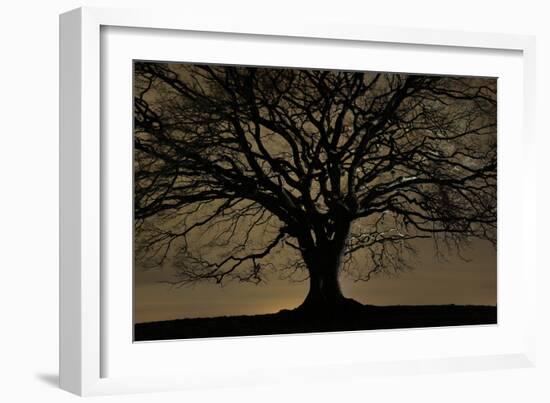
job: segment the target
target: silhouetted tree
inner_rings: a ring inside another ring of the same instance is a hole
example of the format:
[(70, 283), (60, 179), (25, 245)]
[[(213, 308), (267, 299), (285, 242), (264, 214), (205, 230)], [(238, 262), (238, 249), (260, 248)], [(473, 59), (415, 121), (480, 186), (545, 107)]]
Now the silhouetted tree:
[(185, 284), (206, 279), (220, 283), (230, 279), (261, 282), (265, 270), (277, 270), (289, 276), (303, 270), (309, 277), (309, 292), (300, 309), (319, 312), (351, 306), (353, 302), (342, 295), (338, 278), (343, 267), (359, 280), (368, 280), (374, 274), (408, 267), (404, 254), (415, 251), (410, 241), (419, 238), (433, 238), (438, 252), (442, 245), (454, 249), (474, 237), (496, 241), (496, 79), (379, 73), (196, 65), (135, 62), (135, 98), (135, 221), (139, 242), (135, 253), (159, 264), (170, 255), (178, 269), (174, 284)]

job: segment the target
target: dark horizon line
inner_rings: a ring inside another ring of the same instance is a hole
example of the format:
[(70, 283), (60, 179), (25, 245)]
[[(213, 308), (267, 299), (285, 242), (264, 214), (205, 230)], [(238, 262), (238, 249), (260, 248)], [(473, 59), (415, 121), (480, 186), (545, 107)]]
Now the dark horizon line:
[[(291, 312), (294, 308), (283, 308), (278, 311), (274, 312), (251, 314), (223, 315), (213, 316), (184, 317), (154, 321), (140, 322), (133, 322), (133, 325), (148, 324), (177, 321), (184, 320), (205, 319), (228, 318), (237, 318), (275, 315), (284, 312)], [(442, 307), (446, 306), (461, 307), (478, 307), (497, 308), (498, 304), (493, 305), (487, 304), (464, 304), (446, 303), (444, 304), (401, 304), (385, 305), (365, 304), (361, 304), (365, 307), (382, 308), (405, 307)]]

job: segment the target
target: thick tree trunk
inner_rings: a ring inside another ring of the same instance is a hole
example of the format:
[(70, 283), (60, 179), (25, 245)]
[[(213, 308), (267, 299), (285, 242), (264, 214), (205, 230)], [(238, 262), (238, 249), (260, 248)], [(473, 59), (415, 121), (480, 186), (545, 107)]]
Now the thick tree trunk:
[(309, 269), (309, 274), (310, 278), (309, 285), (309, 292), (305, 301), (306, 302), (322, 305), (327, 305), (335, 303), (343, 298), (339, 282), (340, 261), (324, 253), (307, 260), (313, 265)]
[(298, 309), (309, 314), (324, 315), (344, 314), (347, 311), (362, 305), (357, 302), (344, 296), (340, 288), (339, 277), (342, 263), (344, 248), (344, 242), (340, 243), (333, 243), (322, 248), (318, 248), (303, 252), (304, 259), (308, 267), (309, 273), (309, 291), (303, 303)]

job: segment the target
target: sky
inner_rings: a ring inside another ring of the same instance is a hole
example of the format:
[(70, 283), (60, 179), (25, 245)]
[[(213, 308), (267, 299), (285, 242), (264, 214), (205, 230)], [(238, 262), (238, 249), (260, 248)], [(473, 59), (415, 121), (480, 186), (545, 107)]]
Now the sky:
[[(463, 258), (470, 260), (466, 262), (457, 256), (450, 256), (443, 260), (436, 258), (430, 241), (423, 240), (417, 244), (418, 256), (410, 263), (415, 268), (393, 276), (383, 275), (374, 278), (367, 282), (356, 282), (342, 274), (340, 279), (344, 295), (366, 304), (381, 305), (466, 304), (479, 305), (497, 305), (497, 266), (496, 251), (491, 242), (479, 240), (473, 241), (469, 249), (465, 250)], [(215, 284), (199, 284), (177, 288), (159, 281), (170, 278), (171, 272), (170, 268), (156, 269), (135, 268), (134, 322), (139, 323), (182, 318), (224, 316), (247, 314), (273, 313), (283, 309), (291, 309), (299, 305), (307, 295), (308, 281), (294, 283), (278, 279), (276, 275), (271, 275), (266, 284), (232, 283), (222, 287)]]
[[(340, 285), (345, 296), (365, 304), (380, 305), (427, 305), (432, 304), (497, 305), (497, 260), (495, 247), (489, 241), (472, 239), (469, 245), (461, 252), (461, 256), (451, 253), (446, 254), (444, 258), (437, 257), (432, 239), (418, 239), (411, 242), (418, 255), (407, 257), (407, 263), (412, 268), (390, 275), (382, 273), (371, 278), (369, 282), (355, 281), (344, 272), (340, 274)], [(268, 271), (264, 281), (259, 284), (240, 282), (227, 282), (222, 286), (211, 282), (180, 286), (175, 286), (165, 283), (174, 279), (176, 269), (168, 258), (161, 266), (147, 267), (145, 263), (136, 259), (134, 266), (134, 323), (140, 323), (185, 318), (264, 314), (297, 307), (302, 303), (308, 291), (308, 280), (299, 282), (282, 279), (277, 271)], [(281, 264), (281, 258), (274, 257), (270, 262), (276, 267)], [(149, 102), (155, 102), (162, 94), (153, 92)], [(216, 230), (207, 233), (207, 238), (216, 238)], [(216, 251), (204, 252), (199, 249), (200, 253), (212, 253), (206, 257), (216, 257)], [(198, 234), (191, 238), (191, 242), (200, 239), (203, 235)], [(262, 236), (257, 231), (251, 233), (251, 238)], [(187, 219), (184, 215), (177, 219)], [(360, 258), (357, 264), (362, 265)]]

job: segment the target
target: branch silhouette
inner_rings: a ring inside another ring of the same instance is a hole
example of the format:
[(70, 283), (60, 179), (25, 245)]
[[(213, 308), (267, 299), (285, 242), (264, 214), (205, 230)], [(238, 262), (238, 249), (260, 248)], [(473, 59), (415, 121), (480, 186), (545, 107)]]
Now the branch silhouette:
[(295, 274), (310, 279), (310, 291), (303, 306), (312, 307), (335, 306), (345, 301), (337, 281), (341, 271), (346, 270), (357, 280), (368, 280), (375, 274), (406, 269), (405, 255), (415, 252), (411, 241), (421, 238), (433, 238), (439, 254), (443, 248), (458, 249), (474, 237), (496, 242), (496, 81), (489, 79), (380, 73), (264, 68), (136, 62), (134, 99), (135, 193), (134, 199), (138, 257), (158, 266), (171, 256), (178, 269), (174, 284), (181, 285), (203, 280), (221, 283), (231, 280), (261, 282), (265, 271), (275, 270), (292, 279)]

